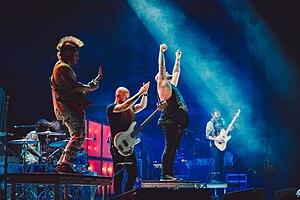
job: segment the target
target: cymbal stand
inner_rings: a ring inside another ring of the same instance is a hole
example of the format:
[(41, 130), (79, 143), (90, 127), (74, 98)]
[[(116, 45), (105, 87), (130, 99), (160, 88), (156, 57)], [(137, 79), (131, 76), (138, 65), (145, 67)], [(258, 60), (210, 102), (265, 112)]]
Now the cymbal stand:
[[(46, 162), (45, 172), (48, 173), (49, 171), (49, 166), (52, 162), (52, 158), (51, 160), (50, 157), (53, 153), (49, 155), (50, 150), (49, 146), (50, 138), (49, 140), (49, 135), (47, 132), (45, 140), (45, 147), (46, 155), (45, 164)], [(43, 191), (38, 195), (38, 199), (46, 199), (46, 200), (50, 199), (50, 196), (54, 197), (54, 192), (50, 190), (48, 185), (45, 185), (45, 187)], [(44, 196), (46, 198), (41, 198)], [(53, 195), (50, 195), (51, 194)]]
[(27, 172), (26, 167), (26, 158), (27, 150), (28, 152), (26, 145), (28, 144), (25, 142), (23, 142), (22, 147), (22, 149), (24, 149), (23, 153), (22, 151), (23, 156), (22, 154), (23, 160), (22, 158), (23, 169), (23, 173)]
[[(5, 146), (1, 141), (0, 144), (3, 148), (7, 150), (15, 157), (17, 157), (15, 153), (8, 148), (5, 148)], [(5, 137), (7, 137), (6, 135)]]
[(7, 95), (6, 98), (5, 111), (6, 109), (5, 116), (6, 125), (5, 129), (6, 133), (5, 138), (5, 145), (4, 150), (5, 154), (4, 169), (4, 192), (3, 196), (5, 200), (7, 197), (7, 176), (8, 160), (8, 153), (7, 149), (8, 145), (8, 130), (7, 128), (8, 124), (7, 120), (8, 122), (8, 111), (10, 96)]
[[(37, 197), (37, 195), (32, 191), (32, 187), (28, 186), (22, 187), (21, 185), (22, 189), (22, 193), (18, 196), (18, 199), (36, 199)], [(22, 160), (23, 168), (23, 173), (29, 172), (28, 171), (29, 167), (30, 168), (29, 164), (27, 169), (26, 160), (26, 156), (28, 151), (28, 147), (25, 146), (28, 145), (25, 141), (24, 141), (22, 145), (22, 149), (25, 150), (21, 153), (23, 154), (22, 156), (23, 162)]]
[(47, 132), (46, 136), (45, 141), (46, 158), (46, 167), (45, 172), (48, 173), (49, 171), (49, 165), (51, 164), (51, 160), (49, 158), (50, 154), (49, 156), (50, 149), (49, 145), (50, 139), (49, 140), (49, 135)]

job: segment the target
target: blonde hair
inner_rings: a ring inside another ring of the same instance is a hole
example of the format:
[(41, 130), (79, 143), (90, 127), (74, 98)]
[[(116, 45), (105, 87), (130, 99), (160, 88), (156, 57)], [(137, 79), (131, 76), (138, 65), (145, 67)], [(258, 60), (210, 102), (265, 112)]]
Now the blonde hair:
[(73, 46), (74, 48), (78, 48), (83, 46), (84, 44), (81, 40), (73, 36), (66, 36), (62, 38), (61, 38), (58, 44), (57, 43), (56, 49), (59, 51), (61, 51), (64, 46)]

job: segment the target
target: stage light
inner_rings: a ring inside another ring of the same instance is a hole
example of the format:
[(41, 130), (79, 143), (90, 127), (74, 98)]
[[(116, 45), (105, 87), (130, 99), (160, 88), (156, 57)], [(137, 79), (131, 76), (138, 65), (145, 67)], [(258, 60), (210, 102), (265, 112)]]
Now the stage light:
[[(220, 49), (218, 45), (212, 42), (209, 33), (204, 31), (184, 14), (178, 6), (170, 1), (161, 1), (155, 0), (151, 1), (143, 0), (128, 0), (129, 4), (143, 23), (149, 32), (157, 42), (157, 51), (158, 53), (159, 44), (164, 43), (168, 44), (168, 49), (166, 53), (167, 65), (167, 70), (170, 71), (173, 66), (174, 52), (178, 49), (182, 49), (181, 70), (181, 75), (178, 87), (181, 87), (180, 82), (184, 81), (187, 87), (191, 90), (193, 94), (182, 94), (186, 97), (195, 98), (197, 103), (205, 110), (208, 116), (211, 108), (217, 105), (222, 105), (223, 113), (226, 113), (228, 124), (239, 108), (241, 110), (240, 119), (237, 120), (238, 126), (237, 131), (243, 135), (247, 136), (247, 140), (239, 140), (245, 151), (247, 147), (251, 146), (251, 152), (259, 152), (262, 145), (260, 139), (262, 131), (256, 126), (257, 122), (253, 115), (253, 90), (252, 73), (251, 69), (244, 74)], [(189, 109), (190, 114), (196, 114), (198, 110)]]
[(230, 15), (232, 19), (241, 29), (246, 41), (248, 49), (258, 62), (266, 76), (273, 90), (277, 93), (278, 97), (289, 101), (292, 99), (289, 94), (293, 94), (295, 90), (297, 90), (298, 85), (297, 82), (297, 75), (296, 66), (294, 62), (288, 54), (281, 45), (268, 25), (262, 17), (257, 13), (253, 7), (248, 1), (230, 0), (222, 0), (220, 1)]

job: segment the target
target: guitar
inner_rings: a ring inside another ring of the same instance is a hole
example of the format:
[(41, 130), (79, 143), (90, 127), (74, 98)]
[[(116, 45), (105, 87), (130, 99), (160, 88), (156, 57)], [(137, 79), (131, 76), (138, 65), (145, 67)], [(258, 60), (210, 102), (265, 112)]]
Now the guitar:
[(157, 113), (158, 111), (162, 110), (167, 106), (167, 102), (162, 102), (158, 104), (156, 109), (140, 126), (140, 127), (135, 130), (134, 129), (134, 128), (137, 123), (136, 121), (132, 122), (129, 127), (126, 131), (117, 133), (115, 137), (114, 138), (114, 145), (117, 149), (120, 154), (124, 156), (129, 156), (133, 153), (134, 147), (137, 144), (141, 141), (140, 138), (135, 139), (135, 137), (145, 126)]
[(215, 146), (221, 151), (224, 151), (226, 149), (227, 143), (231, 138), (232, 137), (227, 135), (232, 129), (233, 125), (235, 121), (239, 116), (240, 112), (240, 110), (239, 108), (236, 114), (226, 130), (225, 129), (221, 129), (220, 134), (215, 138), (222, 138), (223, 140), (223, 142), (214, 141)]
[[(81, 93), (79, 92), (77, 92), (70, 95), (63, 95), (57, 98), (57, 102), (58, 101), (62, 103), (70, 105), (78, 111), (78, 112), (83, 114), (83, 110), (88, 106), (95, 103), (87, 99), (87, 95), (91, 92), (90, 91), (86, 91)], [(102, 67), (100, 66), (97, 77), (94, 79), (92, 80), (94, 81), (98, 81), (103, 78), (103, 76)]]

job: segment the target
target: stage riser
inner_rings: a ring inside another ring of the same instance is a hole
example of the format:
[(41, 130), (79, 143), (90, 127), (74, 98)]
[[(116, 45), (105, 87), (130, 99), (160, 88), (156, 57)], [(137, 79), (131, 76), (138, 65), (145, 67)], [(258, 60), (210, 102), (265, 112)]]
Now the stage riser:
[(212, 199), (210, 190), (208, 189), (182, 189), (174, 190), (163, 188), (140, 188), (123, 194), (116, 197), (115, 200), (167, 200), (165, 199), (174, 200), (205, 200), (210, 200)]
[(254, 188), (256, 189), (250, 189), (234, 192), (228, 193), (224, 195), (224, 200), (265, 200), (265, 197), (264, 190), (259, 188), (258, 189)]

